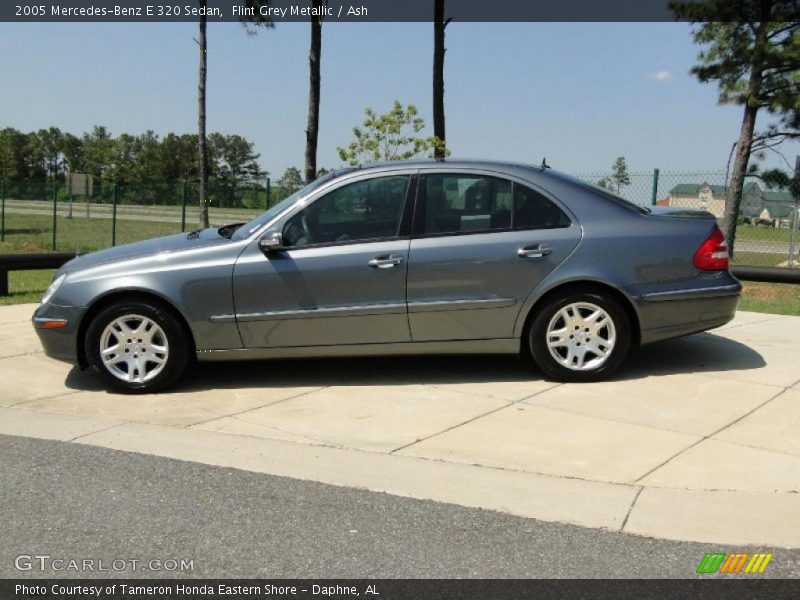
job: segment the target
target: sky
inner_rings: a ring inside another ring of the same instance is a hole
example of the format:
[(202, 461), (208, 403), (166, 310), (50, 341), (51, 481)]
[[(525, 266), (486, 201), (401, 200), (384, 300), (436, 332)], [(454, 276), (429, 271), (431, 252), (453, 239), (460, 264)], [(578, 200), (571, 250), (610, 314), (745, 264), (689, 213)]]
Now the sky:
[[(625, 156), (631, 171), (723, 171), (740, 126), (741, 108), (717, 105), (717, 87), (700, 83), (689, 73), (697, 54), (689, 25), (679, 23), (451, 23), (446, 30), (445, 99), (448, 144), (454, 156), (540, 163), (544, 156), (552, 167), (574, 173), (607, 171), (616, 157)], [(150, 128), (159, 134), (196, 132), (197, 26), (191, 23), (1, 23), (0, 28), (0, 125), (27, 131), (52, 126), (78, 134), (102, 123), (113, 133), (141, 133)], [(208, 131), (243, 135), (255, 143), (261, 166), (276, 178), (289, 166), (303, 167), (307, 112), (309, 26), (305, 23), (282, 23), (251, 36), (237, 23), (209, 23)], [(352, 127), (361, 123), (365, 106), (386, 113), (394, 100), (417, 105), (431, 135), (432, 25), (428, 23), (327, 23), (323, 24), (321, 112), (318, 165), (332, 168), (341, 164), (336, 149), (352, 140)], [(792, 165), (800, 146), (783, 147)], [(772, 156), (767, 164), (780, 167), (780, 159)], [(768, 115), (761, 115), (758, 126), (765, 127)]]

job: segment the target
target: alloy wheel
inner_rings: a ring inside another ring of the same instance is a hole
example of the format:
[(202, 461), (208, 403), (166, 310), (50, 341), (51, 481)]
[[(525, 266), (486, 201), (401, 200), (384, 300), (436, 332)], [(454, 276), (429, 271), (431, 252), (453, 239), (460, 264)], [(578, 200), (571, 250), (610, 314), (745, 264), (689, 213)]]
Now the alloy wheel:
[(150, 318), (136, 314), (127, 314), (114, 319), (104, 329), (100, 339), (100, 356), (104, 366), (111, 374), (122, 381), (133, 383), (142, 383), (152, 380), (163, 371), (169, 357), (169, 345), (167, 337), (160, 325)]
[(576, 302), (564, 306), (556, 312), (547, 325), (546, 342), (551, 357), (561, 365), (573, 371), (588, 371), (596, 369), (606, 363), (614, 348), (617, 337), (615, 325), (608, 312), (595, 304), (587, 302)]

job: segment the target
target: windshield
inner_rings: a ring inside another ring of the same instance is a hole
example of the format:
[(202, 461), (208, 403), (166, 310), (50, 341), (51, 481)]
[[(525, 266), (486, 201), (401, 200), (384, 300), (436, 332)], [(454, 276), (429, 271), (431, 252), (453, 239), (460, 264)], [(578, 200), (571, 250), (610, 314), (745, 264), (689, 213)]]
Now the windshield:
[(340, 169), (329, 173), (305, 186), (270, 208), (251, 221), (238, 228), (233, 234), (231, 239), (236, 240), (244, 239), (274, 218), (301, 198), (307, 195), (320, 186), (334, 178), (356, 169)]

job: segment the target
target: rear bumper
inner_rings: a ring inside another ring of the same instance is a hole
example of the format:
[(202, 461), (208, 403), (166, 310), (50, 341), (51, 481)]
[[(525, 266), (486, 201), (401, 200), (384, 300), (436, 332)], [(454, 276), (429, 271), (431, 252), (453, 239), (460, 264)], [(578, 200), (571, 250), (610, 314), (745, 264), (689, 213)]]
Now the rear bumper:
[[(55, 359), (77, 365), (79, 361), (77, 353), (77, 334), (81, 318), (85, 310), (84, 308), (66, 307), (44, 304), (37, 308), (32, 318), (32, 323), (46, 355)], [(65, 321), (61, 327), (47, 328), (48, 323)]]
[(741, 284), (730, 275), (717, 285), (708, 285), (700, 287), (664, 291), (641, 295), (638, 305), (641, 322), (641, 343), (645, 344), (708, 330), (725, 324), (734, 318), (741, 291)]

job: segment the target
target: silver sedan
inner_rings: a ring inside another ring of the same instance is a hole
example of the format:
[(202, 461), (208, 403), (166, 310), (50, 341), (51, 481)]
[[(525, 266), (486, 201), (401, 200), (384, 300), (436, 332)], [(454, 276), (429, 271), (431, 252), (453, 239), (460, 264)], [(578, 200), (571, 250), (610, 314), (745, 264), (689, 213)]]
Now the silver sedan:
[(560, 381), (587, 382), (609, 377), (635, 346), (718, 327), (733, 318), (742, 286), (729, 272), (726, 243), (712, 215), (701, 211), (639, 207), (600, 188), (549, 169), (508, 163), (446, 160), (390, 163), (340, 171), (315, 181), (250, 222), (170, 236), (109, 249), (76, 258), (59, 269), (32, 320), (47, 355), (92, 369), (113, 387), (128, 392), (154, 391), (174, 384), (192, 360), (206, 361), (321, 356), (487, 353), (510, 354), (529, 353), (545, 376)]

